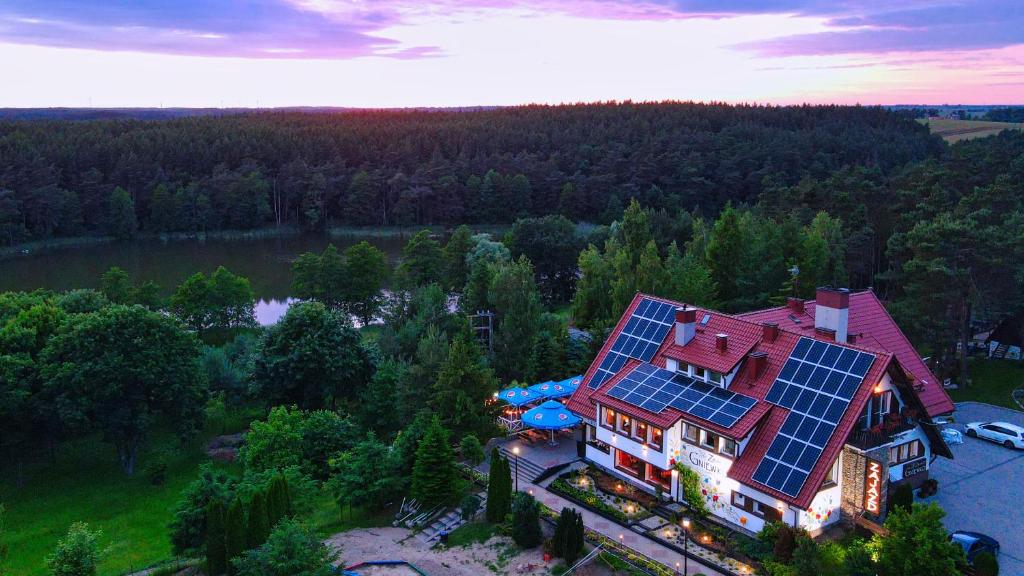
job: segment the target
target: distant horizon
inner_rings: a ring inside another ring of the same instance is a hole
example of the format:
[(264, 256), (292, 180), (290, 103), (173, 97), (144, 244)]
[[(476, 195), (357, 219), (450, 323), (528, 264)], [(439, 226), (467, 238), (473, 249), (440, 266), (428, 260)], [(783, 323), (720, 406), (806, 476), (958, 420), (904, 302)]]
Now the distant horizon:
[(0, 0), (0, 77), (11, 79), (0, 93), (0, 108), (276, 108), (301, 106), (386, 109), (401, 108), (454, 108), (606, 101), (714, 101), (728, 103), (879, 105), (900, 101), (935, 106), (940, 102), (961, 102), (965, 105), (1024, 101), (1024, 5), (1017, 0), (909, 0), (899, 5), (788, 0), (411, 0), (183, 0), (171, 4), (158, 0), (132, 2), (55, 0), (20, 3)]
[(362, 106), (308, 105), (301, 104), (276, 106), (115, 106), (0, 106), (0, 111), (15, 110), (23, 111), (36, 110), (72, 110), (81, 111), (98, 110), (217, 110), (228, 111), (237, 110), (248, 111), (299, 110), (303, 109), (314, 110), (393, 111), (410, 110), (462, 110), (541, 106), (565, 106), (619, 104), (718, 104), (730, 106), (842, 106), (928, 108), (993, 108), (1004, 107), (1009, 108), (1024, 107), (1024, 101), (1017, 103), (1000, 102), (986, 103), (859, 103), (809, 102), (781, 104), (769, 102), (726, 102), (714, 100), (666, 100), (648, 101), (642, 100), (596, 101), (548, 103), (544, 102), (527, 102), (512, 104), (480, 105), (424, 106), (415, 105), (384, 107)]

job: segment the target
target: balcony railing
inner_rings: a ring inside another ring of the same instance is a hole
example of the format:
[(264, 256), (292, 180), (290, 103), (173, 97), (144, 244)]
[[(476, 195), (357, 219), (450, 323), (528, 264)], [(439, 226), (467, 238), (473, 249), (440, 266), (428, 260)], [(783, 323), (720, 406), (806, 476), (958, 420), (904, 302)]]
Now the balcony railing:
[(913, 429), (917, 424), (917, 419), (907, 414), (889, 414), (881, 424), (867, 429), (854, 430), (849, 437), (847, 443), (862, 450), (868, 450), (889, 443), (893, 436)]

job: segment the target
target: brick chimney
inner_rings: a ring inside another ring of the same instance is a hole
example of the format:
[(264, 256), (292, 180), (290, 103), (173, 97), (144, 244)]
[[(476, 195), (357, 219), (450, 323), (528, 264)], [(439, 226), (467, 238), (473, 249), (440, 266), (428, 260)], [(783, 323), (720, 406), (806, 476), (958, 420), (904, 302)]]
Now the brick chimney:
[(767, 360), (768, 356), (766, 352), (762, 351), (755, 351), (748, 354), (747, 367), (749, 377), (751, 381), (755, 380), (760, 377), (767, 365)]
[(763, 329), (762, 339), (764, 343), (773, 343), (777, 339), (779, 332), (779, 328), (777, 323), (765, 323), (761, 325)]
[(684, 306), (675, 309), (675, 343), (679, 346), (684, 346), (690, 342), (695, 335), (696, 323), (696, 308)]
[(834, 331), (835, 342), (846, 343), (848, 335), (849, 305), (849, 290), (842, 288), (834, 288), (827, 286), (817, 288), (815, 307), (815, 330), (822, 329)]
[(787, 306), (792, 312), (796, 314), (800, 314), (804, 313), (805, 309), (804, 300), (800, 298), (788, 297), (787, 300)]
[(728, 345), (728, 335), (723, 333), (716, 334), (716, 348), (721, 352), (727, 351)]
[(832, 329), (821, 327), (815, 327), (815, 334), (816, 338), (824, 340), (835, 341), (836, 339), (836, 331)]

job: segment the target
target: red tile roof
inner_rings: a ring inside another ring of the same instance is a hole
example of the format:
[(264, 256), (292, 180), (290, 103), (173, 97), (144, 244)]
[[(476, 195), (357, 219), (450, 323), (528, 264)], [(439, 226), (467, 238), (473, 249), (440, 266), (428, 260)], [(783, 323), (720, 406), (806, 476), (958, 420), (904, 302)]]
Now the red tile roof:
[[(582, 384), (568, 401), (570, 410), (588, 419), (595, 419), (595, 404), (600, 403), (660, 427), (669, 427), (681, 418), (737, 440), (744, 438), (756, 427), (753, 436), (729, 471), (729, 476), (802, 509), (809, 506), (832, 464), (837, 457), (868, 400), (874, 386), (888, 370), (901, 367), (904, 355), (912, 369), (902, 368), (911, 377), (924, 373), (923, 386), (914, 387), (931, 415), (952, 411), (953, 407), (941, 386), (932, 387), (927, 384), (937, 382), (872, 292), (850, 295), (849, 333), (858, 335), (856, 344), (842, 345), (873, 354), (876, 358), (796, 499), (752, 480), (752, 475), (777, 434), (788, 413), (785, 409), (767, 402), (764, 398), (800, 337), (814, 337), (813, 302), (808, 304), (806, 311), (791, 318), (792, 311), (785, 307), (734, 316), (712, 311), (697, 310), (698, 330), (693, 340), (685, 346), (676, 346), (672, 328), (650, 363), (663, 368), (669, 358), (727, 374), (752, 352), (765, 352), (765, 365), (759, 374), (752, 374), (750, 364), (742, 365), (729, 386), (729, 390), (755, 398), (758, 402), (729, 429), (668, 407), (657, 415), (606, 394), (621, 378), (640, 362), (631, 359), (596, 391), (588, 387), (599, 366), (642, 298), (649, 298), (677, 306), (681, 303), (639, 294), (634, 297), (585, 375)], [(774, 340), (768, 341), (764, 335), (763, 322), (777, 322), (780, 328)], [(714, 344), (717, 333), (728, 334), (729, 342), (726, 352), (720, 352)], [(711, 314), (708, 323), (702, 327), (700, 323), (705, 314)]]
[[(857, 345), (892, 353), (908, 376), (929, 416), (936, 416), (950, 413), (956, 408), (939, 381), (929, 369), (872, 290), (849, 294), (849, 309), (848, 333), (856, 336)], [(810, 337), (815, 337), (814, 324), (815, 301), (807, 301), (804, 305), (804, 313), (798, 314), (786, 306), (741, 314), (737, 317), (756, 322), (776, 322), (782, 329), (798, 332)]]

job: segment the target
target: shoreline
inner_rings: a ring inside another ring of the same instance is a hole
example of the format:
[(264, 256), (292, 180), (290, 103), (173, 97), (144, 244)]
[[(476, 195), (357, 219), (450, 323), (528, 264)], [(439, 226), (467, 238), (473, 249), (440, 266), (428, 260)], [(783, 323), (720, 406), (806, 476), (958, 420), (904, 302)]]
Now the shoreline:
[[(298, 227), (290, 225), (283, 225), (244, 230), (219, 230), (203, 232), (141, 233), (129, 240), (120, 240), (112, 236), (101, 235), (64, 237), (37, 240), (0, 248), (0, 261), (66, 249), (113, 243), (125, 243), (159, 241), (167, 243), (171, 242), (194, 241), (204, 242), (208, 240), (240, 241), (295, 236), (307, 234), (323, 235), (331, 238), (403, 238), (410, 237), (422, 230), (427, 229), (434, 235), (444, 235), (454, 228), (440, 225), (430, 225), (409, 227), (339, 226), (330, 226), (321, 231), (305, 231)], [(485, 232), (495, 234), (501, 234), (510, 227), (506, 225), (483, 225), (470, 226), (474, 233)]]

